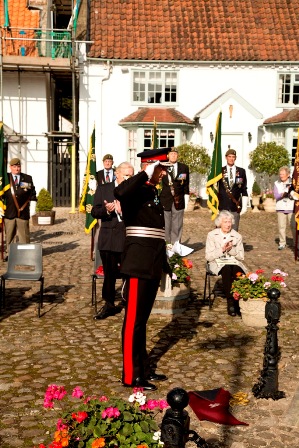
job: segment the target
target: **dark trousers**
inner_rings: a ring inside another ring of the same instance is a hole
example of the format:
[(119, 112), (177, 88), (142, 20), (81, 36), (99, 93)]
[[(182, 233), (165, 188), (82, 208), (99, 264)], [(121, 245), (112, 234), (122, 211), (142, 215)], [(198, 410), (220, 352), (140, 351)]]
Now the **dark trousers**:
[(236, 279), (236, 275), (239, 271), (240, 272), (244, 273), (242, 269), (239, 266), (235, 265), (227, 265), (223, 266), (219, 273), (222, 277), (223, 291), (224, 289), (225, 296), (227, 299), (232, 297), (231, 289), (233, 281)]
[(104, 278), (102, 290), (102, 297), (108, 304), (114, 305), (116, 290), (116, 279), (119, 278), (119, 267), (121, 259), (121, 253), (119, 252), (108, 251), (104, 250), (100, 250), (100, 253), (103, 265), (104, 274)]
[(123, 363), (123, 383), (130, 386), (137, 377), (145, 378), (148, 372), (148, 357), (146, 349), (146, 325), (152, 309), (159, 285), (159, 280), (134, 278), (129, 276), (126, 280), (125, 291), (126, 307), (122, 333)]

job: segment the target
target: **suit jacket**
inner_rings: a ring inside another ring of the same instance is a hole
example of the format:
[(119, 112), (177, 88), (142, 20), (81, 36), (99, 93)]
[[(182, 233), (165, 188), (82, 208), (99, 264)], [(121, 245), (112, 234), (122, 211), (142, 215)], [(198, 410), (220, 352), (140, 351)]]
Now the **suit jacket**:
[(106, 250), (116, 252), (122, 252), (124, 247), (125, 235), (125, 226), (123, 221), (120, 222), (115, 212), (108, 214), (103, 201), (112, 202), (115, 200), (114, 194), (115, 182), (110, 182), (112, 183), (100, 184), (97, 187), (94, 199), (93, 207), (91, 213), (92, 216), (97, 219), (101, 219), (101, 223), (98, 240), (98, 246), (99, 250)]
[[(24, 209), (25, 210), (20, 211), (20, 215), (19, 218), (25, 220), (30, 220), (30, 201), (37, 201), (36, 192), (34, 184), (31, 176), (20, 172), (20, 178), (19, 185), (16, 186), (10, 173), (9, 172), (9, 177), (19, 208), (20, 209), (26, 202), (29, 198), (29, 200), (27, 204)], [(10, 189), (5, 192), (4, 196), (6, 207), (5, 214), (5, 218), (9, 219), (13, 219), (18, 217), (18, 211), (12, 196), (11, 189)]]
[[(105, 170), (103, 169), (96, 172), (96, 177), (98, 185), (105, 184), (106, 184), (105, 176), (104, 172)], [(115, 172), (113, 169), (113, 181), (115, 178)]]
[(237, 206), (229, 196), (226, 190), (229, 189), (231, 193), (235, 200), (239, 202), (241, 208), (242, 206), (242, 196), (248, 196), (247, 189), (247, 182), (246, 173), (245, 169), (236, 166), (236, 171), (235, 182), (231, 189), (229, 186), (229, 176), (227, 172), (227, 168), (225, 165), (222, 169), (222, 179), (218, 183), (219, 210), (227, 210), (233, 212), (237, 212)]
[[(220, 228), (216, 228), (208, 233), (207, 237), (205, 258), (209, 263), (209, 267), (212, 272), (217, 275), (221, 269), (216, 263), (215, 259), (223, 256), (222, 248), (223, 246), (223, 236), (221, 232)], [(245, 272), (248, 270), (240, 260), (244, 260), (244, 248), (241, 234), (232, 229), (230, 232), (231, 240), (233, 241), (233, 245), (232, 249), (228, 253), (228, 254), (235, 257), (238, 261), (238, 265)]]
[[(142, 171), (122, 183), (115, 188), (114, 195), (120, 201), (124, 220), (126, 226), (134, 226), (164, 229), (164, 215), (163, 208), (159, 200), (157, 189), (153, 186), (147, 183), (148, 177), (144, 171)], [(147, 237), (127, 236), (125, 240), (125, 245), (122, 257), (121, 269), (121, 273), (127, 276), (148, 279), (161, 279), (163, 269), (167, 269), (166, 258), (166, 245), (164, 239)]]
[[(177, 162), (177, 172), (175, 178), (169, 173), (162, 178), (162, 190), (160, 196), (160, 200), (166, 212), (171, 210), (175, 198), (177, 202), (176, 210), (181, 210), (185, 208), (185, 202), (184, 195), (189, 195), (189, 170), (188, 166), (182, 163)], [(173, 184), (174, 191), (174, 195), (172, 195), (171, 190), (169, 183), (169, 180), (171, 180)]]

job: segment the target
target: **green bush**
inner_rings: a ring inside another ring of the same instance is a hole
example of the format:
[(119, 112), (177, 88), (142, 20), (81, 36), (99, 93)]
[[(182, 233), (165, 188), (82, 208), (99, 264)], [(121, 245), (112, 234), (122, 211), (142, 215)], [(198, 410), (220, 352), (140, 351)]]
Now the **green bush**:
[(51, 211), (53, 208), (53, 201), (51, 195), (48, 190), (47, 190), (44, 188), (42, 188), (39, 193), (37, 197), (37, 200), (36, 211)]
[(186, 164), (189, 168), (190, 173), (208, 174), (211, 166), (211, 159), (208, 153), (207, 149), (201, 146), (188, 142), (176, 147), (178, 150), (179, 157), (179, 161)]
[(249, 154), (250, 162), (249, 168), (254, 170), (258, 173), (267, 174), (269, 177), (273, 175), (277, 175), (279, 170), (282, 166), (286, 166), (290, 165), (290, 157), (289, 153), (285, 147), (281, 145), (278, 145), (274, 142), (270, 142), (268, 143), (261, 143)]
[(256, 181), (256, 179), (253, 184), (252, 190), (252, 194), (253, 196), (257, 196), (261, 195), (261, 189), (259, 185)]

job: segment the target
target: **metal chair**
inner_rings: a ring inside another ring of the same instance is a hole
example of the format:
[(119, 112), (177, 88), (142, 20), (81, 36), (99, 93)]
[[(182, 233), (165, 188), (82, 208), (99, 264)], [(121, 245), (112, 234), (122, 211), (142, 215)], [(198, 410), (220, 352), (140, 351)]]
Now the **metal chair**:
[(38, 317), (40, 317), (40, 311), (43, 305), (44, 278), (43, 275), (42, 250), (42, 244), (26, 244), (12, 243), (10, 246), (8, 261), (7, 272), (1, 275), (0, 288), (0, 295), (1, 293), (0, 301), (5, 309), (6, 302), (5, 291), (6, 281), (10, 280), (29, 281), (40, 281), (40, 289), (38, 307)]
[(98, 247), (95, 247), (94, 264), (94, 272), (92, 275), (92, 306), (94, 306), (95, 314), (97, 313), (97, 308), (96, 289), (96, 281), (104, 278), (104, 271), (103, 274), (97, 273), (98, 268), (102, 265), (102, 262), (100, 254)]
[[(211, 289), (211, 277), (219, 277), (210, 270), (209, 266), (209, 264), (207, 261), (206, 266), (206, 270), (204, 288), (203, 301), (204, 303), (208, 302), (209, 308), (211, 310), (215, 299), (216, 291), (218, 295), (223, 295), (223, 291), (220, 289), (216, 289), (216, 282), (212, 290)], [(208, 291), (208, 296), (207, 293), (207, 289)]]

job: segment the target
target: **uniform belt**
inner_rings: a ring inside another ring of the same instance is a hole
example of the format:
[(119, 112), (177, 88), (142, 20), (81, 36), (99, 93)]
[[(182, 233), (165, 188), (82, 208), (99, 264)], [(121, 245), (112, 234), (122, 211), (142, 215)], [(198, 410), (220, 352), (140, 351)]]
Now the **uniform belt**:
[(128, 226), (126, 229), (126, 236), (144, 237), (151, 238), (159, 238), (164, 240), (165, 238), (165, 230), (163, 229), (151, 228), (147, 227), (133, 226)]

